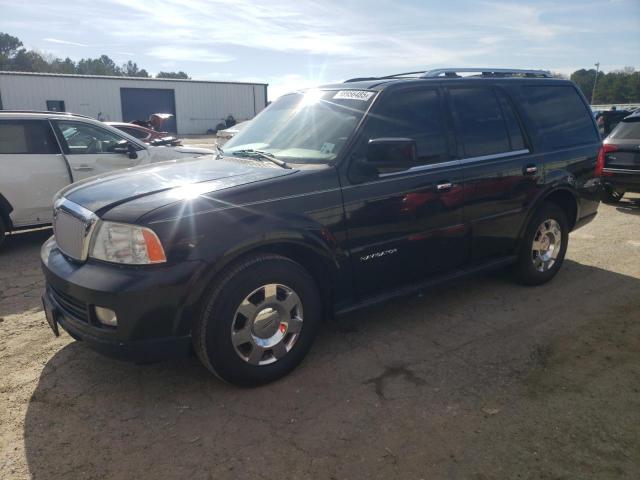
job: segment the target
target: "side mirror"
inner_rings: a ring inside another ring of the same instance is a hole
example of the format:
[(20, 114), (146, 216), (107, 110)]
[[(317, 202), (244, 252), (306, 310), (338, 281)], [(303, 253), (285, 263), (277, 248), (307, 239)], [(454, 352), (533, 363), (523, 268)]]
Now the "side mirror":
[(415, 140), (407, 138), (378, 138), (372, 139), (368, 142), (366, 159), (367, 163), (379, 169), (407, 169), (417, 165), (417, 149)]
[(131, 159), (135, 159), (138, 157), (137, 152), (135, 146), (126, 140), (121, 140), (111, 149), (115, 153), (126, 154)]

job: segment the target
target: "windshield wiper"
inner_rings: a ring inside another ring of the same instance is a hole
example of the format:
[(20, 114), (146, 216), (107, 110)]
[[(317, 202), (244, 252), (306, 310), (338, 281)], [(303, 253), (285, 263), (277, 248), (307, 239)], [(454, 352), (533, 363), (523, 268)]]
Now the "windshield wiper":
[(238, 150), (231, 152), (233, 155), (242, 157), (242, 156), (250, 158), (258, 158), (266, 160), (271, 162), (283, 168), (288, 169), (293, 168), (287, 164), (287, 163), (272, 156), (263, 151), (251, 149), (244, 149), (242, 150)]

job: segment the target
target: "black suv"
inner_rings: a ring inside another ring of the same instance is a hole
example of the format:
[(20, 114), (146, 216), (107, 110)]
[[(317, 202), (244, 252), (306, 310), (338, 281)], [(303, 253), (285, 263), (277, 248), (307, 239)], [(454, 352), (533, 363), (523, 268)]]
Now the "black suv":
[(546, 72), (487, 69), (475, 75), (457, 68), (352, 81), (285, 95), (261, 113), (215, 157), (173, 161), (80, 182), (60, 191), (54, 202), (54, 236), (43, 245), (41, 257), (47, 285), (43, 304), (54, 333), (60, 325), (71, 335), (104, 352), (142, 361), (195, 352), (205, 366), (224, 380), (243, 386), (275, 380), (293, 369), (308, 352), (322, 320), (473, 273), (513, 264), (522, 282), (531, 285), (546, 283), (557, 273), (565, 256), (569, 232), (595, 218), (599, 202), (600, 180), (595, 174), (601, 141), (587, 102), (572, 82), (550, 78)]

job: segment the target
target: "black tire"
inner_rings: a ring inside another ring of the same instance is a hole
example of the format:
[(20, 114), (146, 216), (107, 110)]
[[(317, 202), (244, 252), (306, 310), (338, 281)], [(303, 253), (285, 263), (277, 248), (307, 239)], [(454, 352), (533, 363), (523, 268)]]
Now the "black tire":
[[(322, 317), (322, 304), (317, 285), (312, 277), (302, 266), (290, 259), (277, 255), (266, 254), (251, 257), (229, 268), (208, 293), (201, 316), (195, 322), (192, 329), (192, 338), (195, 351), (202, 364), (224, 381), (240, 386), (256, 386), (277, 380), (293, 370), (303, 359), (308, 352), (317, 333)], [(236, 310), (247, 296), (264, 285), (273, 283), (285, 285), (293, 290), (301, 301), (304, 319), (298, 338), (286, 355), (267, 365), (253, 365), (240, 357), (231, 340), (231, 334), (236, 318)]]
[(6, 237), (6, 229), (4, 221), (2, 217), (0, 215), (0, 248), (1, 248), (3, 244)]
[(610, 186), (605, 186), (604, 190), (602, 194), (602, 199), (604, 203), (611, 204), (615, 204), (619, 203), (622, 199), (625, 193), (624, 191), (619, 191)]
[[(568, 238), (569, 228), (566, 212), (554, 203), (549, 203), (545, 202), (538, 209), (531, 219), (524, 234), (516, 266), (516, 272), (519, 279), (524, 285), (540, 285), (549, 281), (555, 276), (562, 265), (568, 244)], [(559, 226), (561, 242), (558, 254), (553, 264), (547, 270), (541, 271), (537, 268), (534, 262), (534, 258), (536, 255), (532, 250), (539, 229), (546, 220), (555, 220)]]

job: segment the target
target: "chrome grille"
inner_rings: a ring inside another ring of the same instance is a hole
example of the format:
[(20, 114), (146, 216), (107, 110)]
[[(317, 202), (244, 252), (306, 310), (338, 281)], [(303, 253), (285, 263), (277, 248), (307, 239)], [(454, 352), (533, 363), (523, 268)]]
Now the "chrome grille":
[(64, 254), (73, 259), (82, 261), (86, 260), (92, 231), (97, 220), (96, 215), (81, 206), (62, 198), (56, 202), (54, 206), (53, 225), (57, 246)]

